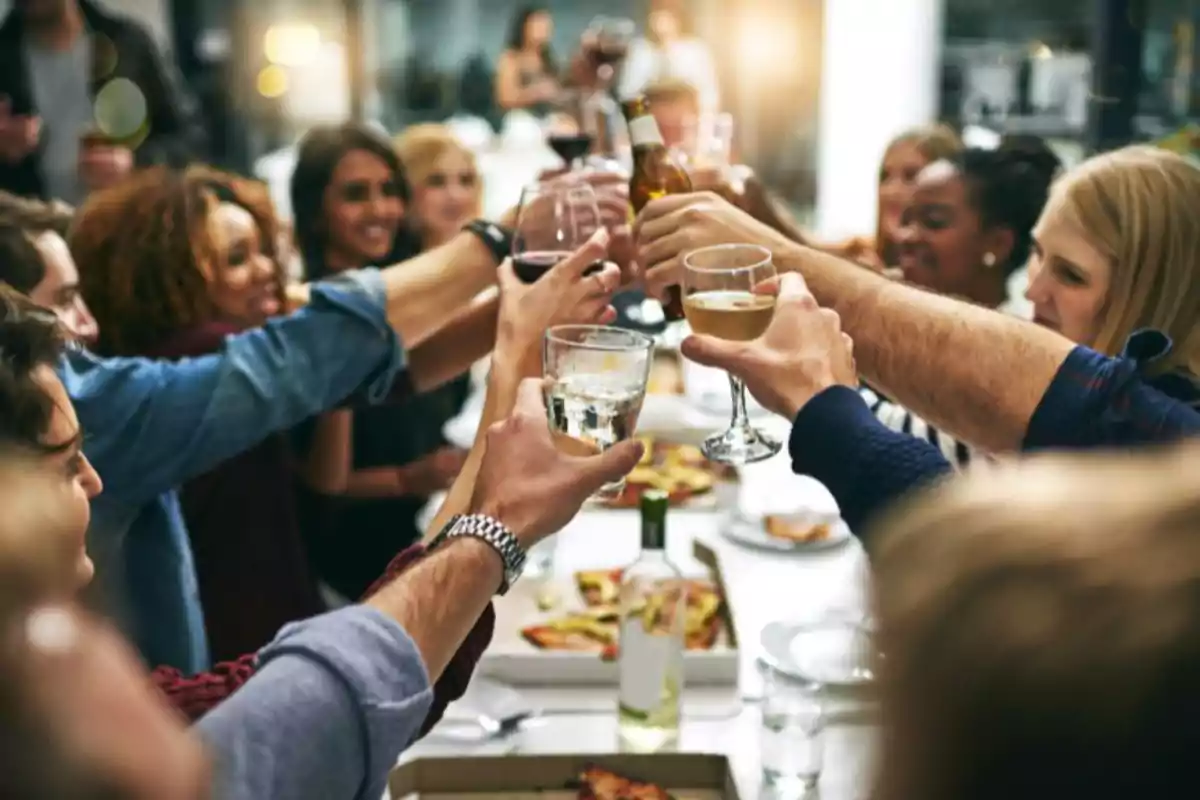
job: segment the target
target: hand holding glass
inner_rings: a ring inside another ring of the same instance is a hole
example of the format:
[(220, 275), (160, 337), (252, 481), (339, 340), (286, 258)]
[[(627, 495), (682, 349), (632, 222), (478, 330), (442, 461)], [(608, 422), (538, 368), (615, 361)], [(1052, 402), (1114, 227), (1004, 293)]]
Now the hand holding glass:
[[(683, 282), (685, 316), (695, 333), (732, 341), (749, 341), (761, 336), (771, 322), (775, 304), (775, 294), (760, 291), (776, 274), (770, 252), (764, 247), (747, 244), (728, 244), (708, 247), (690, 252), (685, 256)], [(745, 387), (741, 380), (729, 375), (733, 409), (730, 429), (707, 438), (701, 448), (708, 458), (722, 463), (739, 464), (753, 463), (771, 457), (782, 449), (779, 441), (751, 426), (746, 411)]]
[[(653, 339), (638, 333), (606, 326), (567, 325), (550, 328), (545, 335), (543, 345), (544, 394), (549, 426), (561, 449), (582, 454), (604, 450), (632, 436), (643, 404), (653, 355)], [(618, 496), (624, 488), (624, 479), (602, 487), (596, 497), (606, 499)]]

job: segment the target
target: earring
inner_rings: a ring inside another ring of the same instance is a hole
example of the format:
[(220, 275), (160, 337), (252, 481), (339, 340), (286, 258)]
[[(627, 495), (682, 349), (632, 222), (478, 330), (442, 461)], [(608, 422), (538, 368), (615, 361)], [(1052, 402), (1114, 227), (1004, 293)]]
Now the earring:
[(996, 263), (996, 258), (994, 254), (990, 252), (986, 252), (983, 257), (983, 264), (986, 268), (990, 269), (995, 267)]

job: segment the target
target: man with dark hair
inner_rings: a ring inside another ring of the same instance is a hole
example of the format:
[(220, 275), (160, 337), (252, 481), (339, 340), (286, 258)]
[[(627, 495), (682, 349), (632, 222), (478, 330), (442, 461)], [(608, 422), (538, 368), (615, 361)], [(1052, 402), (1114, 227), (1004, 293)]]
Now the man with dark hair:
[(38, 304), (54, 311), (60, 321), (75, 340), (86, 343), (94, 340), (97, 334), (96, 322), (81, 295), (77, 270), (65, 240), (73, 217), (73, 209), (60, 202), (51, 202), (19, 197), (0, 190), (0, 280), (28, 296)]
[(181, 164), (191, 160), (204, 141), (192, 98), (182, 89), (172, 63), (163, 57), (150, 34), (135, 21), (109, 12), (91, 0), (19, 0), (0, 26), (0, 188), (22, 195), (59, 198), (76, 205), (90, 192), (118, 181), (137, 164), (166, 163)]
[[(470, 499), (420, 560), (388, 580), (363, 603), (288, 626), (259, 654), (254, 677), (196, 725), (217, 763), (211, 772), (200, 744), (149, 690), (140, 666), (114, 633), (66, 605), (57, 605), (37, 583), (7, 603), (18, 584), (3, 578), (11, 568), (26, 578), (30, 561), (7, 557), (5, 544), (14, 540), (48, 547), (86, 525), (89, 499), (101, 491), (100, 481), (80, 447), (82, 436), (69, 399), (52, 368), (59, 341), (49, 316), (9, 289), (0, 289), (0, 335), (12, 357), (0, 361), (0, 407), (25, 411), (0, 430), (0, 453), (19, 449), (33, 454), (27, 473), (39, 488), (11, 498), (0, 462), (0, 628), (0, 746), (0, 790), (0, 796), (33, 799), (111, 797), (176, 800), (276, 798), (326, 800), (379, 797), (394, 760), (419, 732), (435, 699), (432, 683), (441, 677), (494, 594), (518, 579), (526, 550), (564, 526), (598, 487), (627, 473), (642, 456), (642, 445), (628, 440), (597, 456), (576, 457), (557, 450), (545, 421), (540, 379), (519, 380), (529, 371), (532, 329), (516, 318), (533, 316), (532, 303), (545, 307), (545, 295), (513, 303), (489, 388), (489, 419), (498, 419), (476, 443), (477, 466), (465, 473), (455, 491)], [(585, 251), (547, 275), (546, 293), (571, 292), (594, 259)], [(581, 309), (596, 309), (596, 299), (585, 289), (573, 290)]]

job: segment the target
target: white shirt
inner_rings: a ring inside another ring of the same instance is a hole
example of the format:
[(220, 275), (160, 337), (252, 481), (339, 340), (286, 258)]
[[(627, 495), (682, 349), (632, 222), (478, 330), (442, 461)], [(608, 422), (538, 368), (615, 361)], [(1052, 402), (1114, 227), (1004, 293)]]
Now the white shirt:
[(643, 38), (638, 38), (631, 43), (622, 71), (618, 88), (618, 97), (625, 98), (637, 94), (653, 83), (666, 79), (674, 79), (686, 82), (698, 91), (701, 111), (715, 111), (719, 106), (719, 82), (712, 54), (704, 42), (695, 38), (681, 39), (660, 47)]

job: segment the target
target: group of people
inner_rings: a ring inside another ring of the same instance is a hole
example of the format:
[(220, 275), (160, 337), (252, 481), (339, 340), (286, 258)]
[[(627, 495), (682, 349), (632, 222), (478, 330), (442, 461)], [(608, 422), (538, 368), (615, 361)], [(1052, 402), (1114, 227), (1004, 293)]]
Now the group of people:
[[(1200, 429), (1197, 350), (1200, 168), (1167, 152), (1130, 146), (1067, 169), (1035, 138), (1009, 139), (993, 150), (968, 149), (941, 127), (909, 132), (889, 146), (879, 173), (879, 224), (874, 236), (843, 243), (815, 242), (755, 178), (731, 187), (720, 174), (695, 176), (708, 190), (651, 201), (630, 230), (622, 218), (530, 286), (518, 281), (506, 260), (515, 213), (479, 220), (480, 179), (471, 154), (438, 126), (413, 126), (394, 141), (355, 123), (313, 129), (301, 141), (291, 186), (292, 228), (282, 225), (260, 183), (206, 166), (160, 166), (151, 143), (79, 143), (64, 167), (41, 117), (63, 111), (39, 95), (34, 106), (0, 113), (0, 433), (0, 795), (27, 798), (378, 798), (393, 762), (463, 692), (493, 630), (492, 596), (518, 578), (522, 552), (565, 525), (597, 487), (628, 472), (643, 454), (632, 440), (590, 458), (558, 451), (546, 426), (539, 376), (541, 335), (554, 323), (612, 321), (612, 295), (633, 285), (655, 294), (678, 282), (685, 253), (712, 244), (749, 241), (769, 248), (782, 275), (772, 324), (749, 343), (690, 336), (683, 355), (739, 376), (763, 406), (791, 420), (792, 469), (826, 484), (872, 559), (884, 715), (878, 798), (1178, 796), (1190, 785), (1192, 696), (1200, 622), (1196, 448), (1186, 444), (1147, 453), (1111, 452), (1180, 441)], [(59, 56), (79, 41), (148, 45), (85, 2), (26, 0), (2, 27)], [(464, 399), (463, 373), (490, 354), (482, 424), (468, 453), (445, 446), (438, 430)], [(703, 104), (694, 85), (674, 84), (658, 112), (667, 139), (673, 117)], [(415, 524), (415, 509), (441, 488), (449, 494), (426, 536)], [(620, 175), (586, 173), (569, 179), (620, 184)], [(1020, 457), (1022, 451), (1105, 451)], [(53, 72), (50, 55), (24, 63)]]

